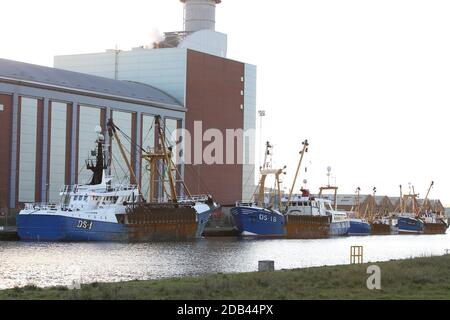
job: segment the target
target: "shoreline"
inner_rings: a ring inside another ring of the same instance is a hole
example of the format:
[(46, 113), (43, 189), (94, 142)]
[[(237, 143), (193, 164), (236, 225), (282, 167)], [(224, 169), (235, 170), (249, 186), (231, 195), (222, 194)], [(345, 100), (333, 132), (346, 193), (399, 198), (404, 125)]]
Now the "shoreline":
[[(34, 286), (0, 290), (0, 299), (23, 300), (33, 299), (68, 300), (305, 300), (329, 300), (380, 299), (384, 300), (397, 299), (424, 299), (431, 300), (450, 299), (450, 255), (427, 257), (357, 265), (328, 266), (270, 272), (261, 272), (207, 275), (196, 277), (175, 278), (156, 280), (148, 280), (112, 283), (96, 283), (81, 285), (81, 289), (70, 290), (66, 287), (39, 288)], [(367, 273), (368, 266), (379, 265), (381, 272), (381, 290), (368, 290), (367, 279), (372, 275)]]

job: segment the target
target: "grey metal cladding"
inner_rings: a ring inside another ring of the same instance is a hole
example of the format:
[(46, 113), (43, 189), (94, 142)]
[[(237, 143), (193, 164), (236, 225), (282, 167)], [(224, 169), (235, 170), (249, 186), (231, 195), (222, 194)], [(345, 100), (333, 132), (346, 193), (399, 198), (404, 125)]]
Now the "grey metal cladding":
[(10, 60), (0, 58), (0, 77), (29, 82), (70, 89), (91, 92), (106, 95), (145, 101), (149, 103), (154, 103), (178, 107), (183, 107), (181, 103), (176, 99), (163, 91), (149, 85), (136, 82), (117, 80), (75, 72), (26, 63)]

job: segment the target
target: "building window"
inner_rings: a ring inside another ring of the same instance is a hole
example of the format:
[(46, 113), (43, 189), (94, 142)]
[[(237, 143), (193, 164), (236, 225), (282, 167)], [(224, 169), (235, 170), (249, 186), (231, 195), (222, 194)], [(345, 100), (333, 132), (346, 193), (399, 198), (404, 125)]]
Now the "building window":
[(4, 105), (2, 104), (0, 104), (0, 112), (4, 111)]
[(37, 118), (38, 100), (36, 99), (21, 97), (21, 104), (20, 129), (20, 151), (19, 174), (19, 202), (34, 202), (35, 200), (36, 157), (37, 127)]
[(50, 177), (47, 191), (50, 202), (57, 202), (60, 198), (58, 190), (64, 185), (65, 181), (66, 147), (67, 142), (66, 137), (66, 129), (67, 125), (66, 121), (67, 117), (67, 103), (51, 102), (51, 118), (50, 123), (51, 127), (50, 158)]

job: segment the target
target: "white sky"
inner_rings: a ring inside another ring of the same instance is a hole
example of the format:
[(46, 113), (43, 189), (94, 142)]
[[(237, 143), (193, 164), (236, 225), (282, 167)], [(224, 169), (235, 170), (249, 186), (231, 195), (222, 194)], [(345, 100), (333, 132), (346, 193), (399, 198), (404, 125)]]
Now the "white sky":
[[(327, 181), (325, 168), (330, 165), (341, 192), (352, 193), (359, 185), (368, 194), (376, 185), (379, 195), (398, 195), (398, 184), (403, 184), (405, 190), (411, 181), (423, 198), (432, 179), (437, 183), (430, 196), (450, 205), (450, 177), (448, 141), (448, 110), (450, 103), (450, 2), (446, 0), (282, 0), (272, 1), (250, 0), (224, 0), (217, 10), (217, 30), (229, 34), (229, 58), (258, 65), (258, 108), (268, 111), (264, 121), (263, 140), (269, 139), (275, 146), (275, 159), (279, 165), (288, 165), (287, 184), (294, 173), (302, 139), (309, 138), (311, 146), (307, 159), (309, 187), (314, 191)], [(169, 31), (182, 30), (182, 4), (177, 0), (63, 0), (1, 0), (0, 57), (43, 65), (52, 66), (54, 55), (104, 51), (117, 45), (122, 49), (148, 44), (151, 30)]]

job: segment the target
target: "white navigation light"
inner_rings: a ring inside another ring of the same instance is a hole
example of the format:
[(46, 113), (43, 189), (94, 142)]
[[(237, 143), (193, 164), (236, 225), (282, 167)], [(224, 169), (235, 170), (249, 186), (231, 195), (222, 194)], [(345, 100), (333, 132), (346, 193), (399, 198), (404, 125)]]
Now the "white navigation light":
[(101, 134), (102, 132), (102, 127), (98, 125), (95, 127), (95, 131), (97, 134)]

